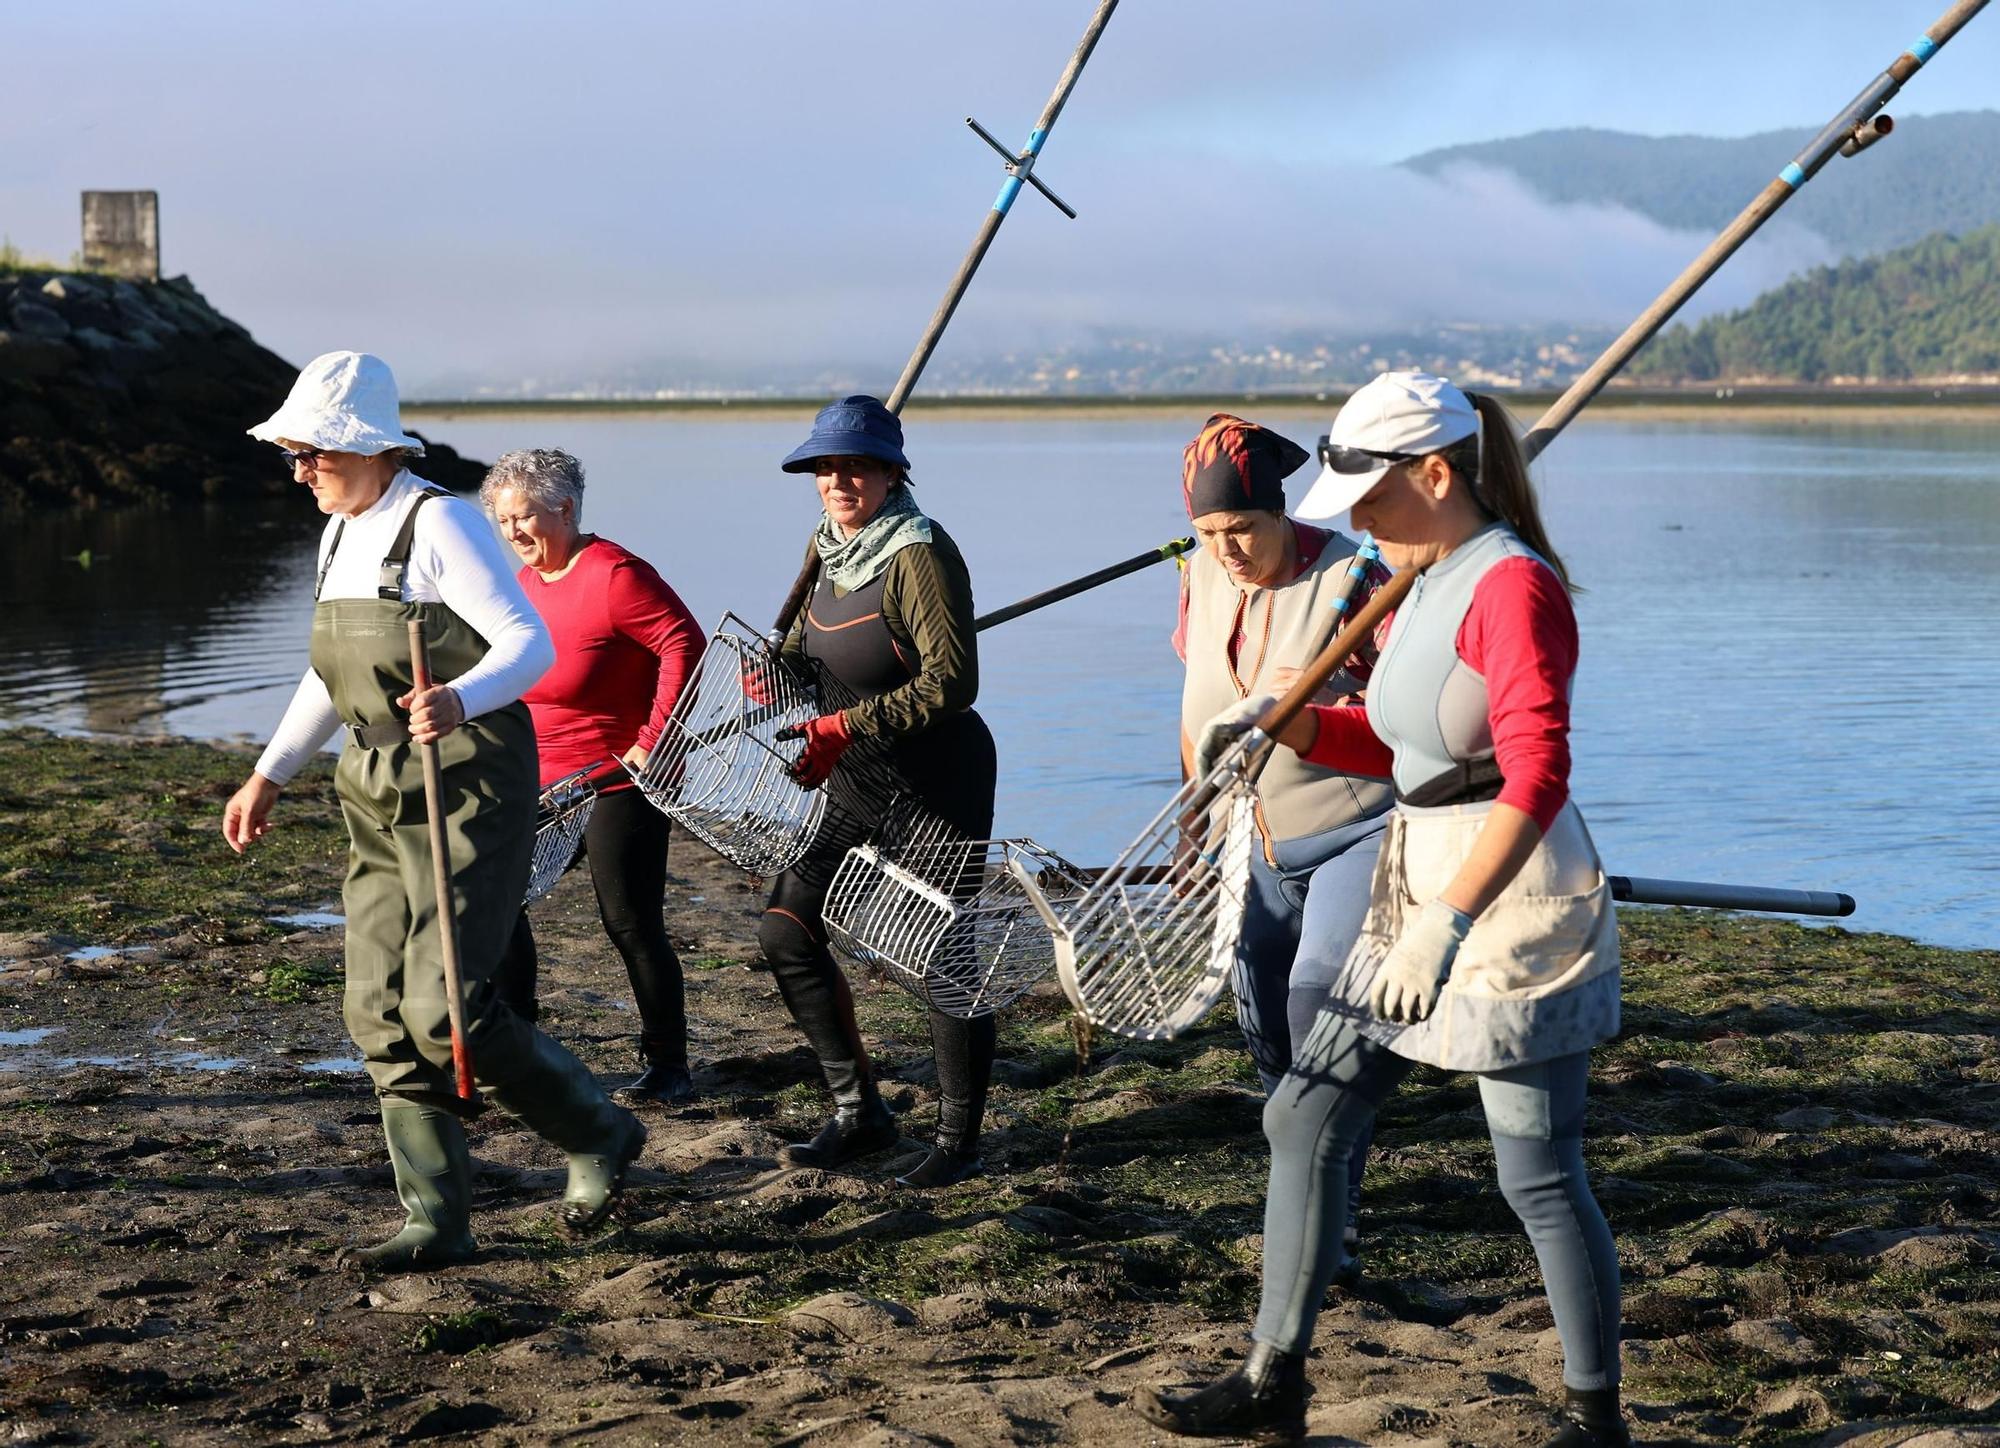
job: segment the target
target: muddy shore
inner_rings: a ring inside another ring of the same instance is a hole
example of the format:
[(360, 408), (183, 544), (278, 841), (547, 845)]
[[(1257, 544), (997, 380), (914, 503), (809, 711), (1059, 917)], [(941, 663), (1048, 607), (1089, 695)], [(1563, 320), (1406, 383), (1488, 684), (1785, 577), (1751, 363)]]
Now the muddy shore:
[[(817, 1124), (826, 1098), (766, 975), (750, 968), (758, 893), (730, 868), (681, 839), (674, 844), (668, 923), (686, 964), (699, 1102), (648, 1117), (652, 1138), (618, 1227), (579, 1245), (552, 1229), (560, 1156), (492, 1112), (472, 1128), (481, 1260), (429, 1276), (365, 1279), (335, 1261), (339, 1246), (384, 1235), (398, 1219), (371, 1096), (339, 1026), (338, 886), (345, 853), (325, 767), (288, 789), (266, 848), (240, 861), (220, 843), (218, 812), (252, 756), (196, 744), (82, 740), (0, 731), (0, 1433), (13, 1443), (402, 1442), (962, 1445), (1161, 1442), (1129, 1408), (1136, 1387), (1204, 1373), (1238, 1349), (1256, 1294), (1263, 1170), (1258, 1093), (1226, 1012), (1171, 1045), (1100, 1041), (1080, 1070), (1060, 998), (1048, 987), (1005, 1017), (985, 1177), (942, 1193), (906, 1194), (888, 1181), (894, 1151), (850, 1174), (784, 1169), (776, 1149)], [(1596, 1057), (1588, 1152), (1625, 1266), (1627, 1396), (1643, 1442), (1947, 1446), (2000, 1439), (2000, 954), (1929, 949), (1897, 938), (1689, 913), (1626, 914), (1626, 1031)], [(1476, 1093), (1465, 1079), (1421, 1073), (1385, 1113), (1364, 1201), (1365, 1277), (1329, 1298), (1312, 1367), (1316, 1443), (1533, 1445), (1548, 1434), (1560, 1360), (1528, 1246), (1495, 1189)], [(551, 1030), (612, 1081), (633, 1072), (629, 991), (578, 874), (536, 907)], [(861, 1016), (912, 1138), (936, 1113), (921, 1010), (893, 985), (858, 984)]]

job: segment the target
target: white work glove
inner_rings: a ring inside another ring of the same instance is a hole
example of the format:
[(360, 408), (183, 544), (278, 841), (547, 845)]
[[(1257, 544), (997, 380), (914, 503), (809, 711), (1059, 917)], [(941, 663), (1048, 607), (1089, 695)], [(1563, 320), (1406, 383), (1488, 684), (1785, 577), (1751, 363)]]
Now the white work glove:
[(1274, 694), (1253, 694), (1223, 709), (1204, 724), (1196, 742), (1193, 777), (1204, 780), (1212, 771), (1217, 761), (1235, 741), (1254, 727), (1257, 720), (1276, 702)]
[(1370, 1000), (1372, 1013), (1382, 1021), (1412, 1025), (1426, 1018), (1432, 1010), (1460, 946), (1472, 927), (1473, 919), (1439, 899), (1431, 899), (1405, 929), (1381, 965), (1373, 984)]

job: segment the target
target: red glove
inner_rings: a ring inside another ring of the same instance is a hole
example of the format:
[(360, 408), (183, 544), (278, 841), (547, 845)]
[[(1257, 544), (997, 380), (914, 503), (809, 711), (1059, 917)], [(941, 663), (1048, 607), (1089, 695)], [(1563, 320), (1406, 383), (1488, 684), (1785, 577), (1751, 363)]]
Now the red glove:
[(841, 712), (814, 718), (801, 725), (787, 727), (773, 736), (779, 740), (802, 739), (806, 746), (792, 768), (792, 777), (806, 789), (816, 788), (824, 783), (854, 738)]
[(768, 665), (760, 663), (745, 663), (741, 669), (741, 685), (744, 695), (754, 704), (761, 707), (770, 705), (772, 701), (772, 691), (766, 676)]

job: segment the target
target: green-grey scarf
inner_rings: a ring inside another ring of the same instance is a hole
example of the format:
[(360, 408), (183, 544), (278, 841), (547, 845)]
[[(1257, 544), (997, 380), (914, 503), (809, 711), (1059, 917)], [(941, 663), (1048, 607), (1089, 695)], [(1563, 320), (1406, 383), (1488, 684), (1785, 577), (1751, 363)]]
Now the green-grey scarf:
[(885, 570), (894, 554), (910, 544), (930, 542), (932, 538), (932, 524), (919, 508), (906, 484), (894, 487), (874, 517), (851, 536), (844, 536), (824, 513), (814, 538), (823, 571), (835, 586), (849, 592), (867, 585)]

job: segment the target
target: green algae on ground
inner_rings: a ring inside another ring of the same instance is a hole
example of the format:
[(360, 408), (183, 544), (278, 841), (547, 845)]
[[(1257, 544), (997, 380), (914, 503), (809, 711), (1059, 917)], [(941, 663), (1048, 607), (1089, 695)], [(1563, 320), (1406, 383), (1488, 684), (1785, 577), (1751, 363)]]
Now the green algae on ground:
[(182, 930), (236, 939), (276, 908), (337, 897), (346, 864), (347, 842), (332, 788), (331, 760), (317, 759), (283, 791), (268, 834), (240, 857), (221, 838), (223, 806), (250, 771), (254, 755), (190, 741), (80, 739), (26, 728), (0, 732), (0, 932), (51, 934), (115, 943)]

